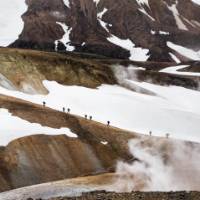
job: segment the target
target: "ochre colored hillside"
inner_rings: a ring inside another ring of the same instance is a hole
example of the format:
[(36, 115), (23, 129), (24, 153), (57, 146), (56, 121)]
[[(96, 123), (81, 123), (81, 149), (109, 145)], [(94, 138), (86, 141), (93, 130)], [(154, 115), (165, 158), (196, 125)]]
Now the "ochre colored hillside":
[[(32, 123), (38, 123), (44, 126), (55, 128), (68, 127), (72, 132), (77, 134), (79, 138), (71, 138), (65, 135), (56, 136), (40, 135), (31, 136), (18, 139), (12, 142), (6, 147), (2, 147), (0, 152), (0, 191), (8, 190), (14, 188), (63, 179), (82, 176), (114, 171), (116, 162), (119, 160), (132, 160), (132, 157), (129, 153), (127, 144), (128, 140), (135, 137), (140, 137), (136, 134), (112, 127), (108, 127), (105, 125), (94, 121), (90, 121), (80, 117), (64, 113), (45, 107), (17, 99), (1, 95), (0, 98), (0, 107), (7, 109), (15, 116), (17, 116)], [(101, 141), (108, 141), (107, 145), (102, 144)]]

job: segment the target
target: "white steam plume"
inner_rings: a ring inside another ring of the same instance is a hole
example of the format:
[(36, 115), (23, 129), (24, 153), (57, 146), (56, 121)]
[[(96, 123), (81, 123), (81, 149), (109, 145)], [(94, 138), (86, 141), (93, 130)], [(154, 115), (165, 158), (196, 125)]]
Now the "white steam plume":
[(140, 139), (131, 140), (129, 144), (130, 150), (133, 155), (137, 160), (131, 164), (122, 162), (119, 162), (117, 166), (117, 172), (118, 178), (114, 185), (112, 185), (112, 190), (120, 192), (143, 191), (178, 191), (187, 190), (185, 191), (195, 190), (200, 191), (200, 145), (198, 144), (181, 141), (167, 139), (155, 138), (150, 138), (144, 137)]
[(154, 93), (136, 85), (132, 82), (130, 80), (138, 81), (137, 76), (137, 72), (143, 70), (143, 71), (147, 69), (140, 67), (139, 67), (132, 65), (128, 65), (130, 66), (126, 67), (119, 65), (114, 65), (116, 66), (112, 66), (112, 68), (119, 84), (120, 85), (126, 88), (134, 91), (140, 93), (152, 95), (156, 95)]

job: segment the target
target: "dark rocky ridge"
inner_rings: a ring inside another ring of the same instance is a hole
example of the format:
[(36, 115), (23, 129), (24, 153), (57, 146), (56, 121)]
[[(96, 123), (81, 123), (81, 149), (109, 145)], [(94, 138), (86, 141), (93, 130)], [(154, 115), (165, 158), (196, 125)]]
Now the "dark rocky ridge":
[[(152, 20), (146, 15), (139, 10), (141, 7), (136, 1), (122, 0), (100, 0), (97, 6), (93, 0), (69, 0), (70, 4), (70, 8), (64, 5), (63, 0), (54, 0), (50, 1), (46, 0), (37, 0), (39, 1), (27, 0), (28, 10), (23, 16), (25, 24), (24, 28), (18, 40), (11, 45), (12, 47), (28, 48), (54, 51), (55, 47), (54, 42), (62, 37), (64, 33), (61, 26), (55, 23), (58, 22), (62, 22), (72, 29), (70, 36), (71, 44), (76, 47), (74, 51), (92, 53), (115, 58), (128, 58), (130, 54), (128, 51), (111, 43), (107, 39), (111, 33), (112, 34), (124, 39), (130, 38), (136, 46), (150, 49), (150, 56), (149, 60), (158, 61), (172, 61), (168, 53), (173, 51), (166, 46), (166, 41), (170, 41), (195, 49), (199, 49), (200, 45), (200, 26), (197, 25), (193, 26), (188, 22), (194, 20), (200, 23), (199, 6), (193, 3), (189, 0), (179, 0), (177, 7), (181, 19), (188, 30), (182, 30), (178, 29), (173, 13), (167, 8), (176, 2), (173, 0), (149, 0), (149, 7), (143, 4), (143, 7), (147, 13), (155, 19), (155, 21)], [(102, 12), (105, 7), (109, 10), (103, 15), (102, 20), (108, 24), (112, 24), (112, 26), (107, 26), (109, 33), (102, 27), (97, 17), (97, 13)], [(151, 30), (159, 31), (160, 30), (170, 32), (170, 35), (150, 34)], [(63, 52), (64, 49), (64, 45), (60, 43), (58, 49)], [(185, 60), (185, 58), (179, 56), (180, 59)], [(84, 41), (85, 45), (81, 45)]]

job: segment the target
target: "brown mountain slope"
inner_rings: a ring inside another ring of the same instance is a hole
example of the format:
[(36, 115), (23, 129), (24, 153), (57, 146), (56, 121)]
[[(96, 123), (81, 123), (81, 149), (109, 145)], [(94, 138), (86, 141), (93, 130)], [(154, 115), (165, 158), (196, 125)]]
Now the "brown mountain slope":
[[(66, 85), (77, 85), (91, 88), (95, 88), (103, 84), (121, 84), (116, 77), (114, 69), (118, 69), (120, 65), (126, 68), (130, 66), (138, 67), (142, 67), (146, 69), (145, 71), (135, 71), (135, 77), (139, 80), (162, 85), (176, 85), (194, 89), (198, 88), (199, 77), (186, 77), (171, 74), (159, 73), (159, 70), (176, 64), (172, 63), (164, 62), (135, 62), (127, 60), (113, 59), (108, 59), (97, 56), (93, 56), (89, 54), (70, 53), (64, 54), (50, 52), (46, 52), (30, 50), (18, 49), (0, 48), (0, 85), (9, 89), (19, 90), (26, 93), (37, 94), (45, 94), (48, 92), (41, 81), (45, 80), (56, 81), (61, 84)], [(198, 71), (199, 62), (193, 62), (189, 63), (184, 63), (191, 66), (195, 65)]]
[[(0, 161), (0, 191), (2, 191), (29, 185), (69, 178), (112, 171), (113, 171), (117, 160), (129, 160), (133, 158), (129, 153), (127, 144), (128, 140), (136, 136), (136, 134), (112, 127), (107, 127), (106, 125), (92, 121), (86, 120), (80, 117), (60, 112), (34, 104), (17, 99), (0, 95), (0, 107), (7, 109), (14, 115), (33, 123), (38, 123), (42, 125), (55, 128), (66, 127), (70, 128), (72, 132), (77, 133), (78, 139), (70, 138), (66, 135), (54, 136), (40, 135), (21, 138), (12, 142), (5, 148), (1, 148)], [(108, 141), (107, 145), (102, 144), (101, 141)]]
[[(199, 6), (190, 0), (148, 0), (148, 4), (140, 3), (136, 0), (100, 0), (98, 4), (91, 0), (69, 0), (69, 6), (66, 6), (62, 0), (54, 0), (50, 1), (46, 0), (28, 0), (28, 11), (22, 16), (25, 24), (24, 28), (18, 40), (14, 42), (11, 46), (25, 48), (48, 50), (55, 51), (55, 41), (61, 39), (64, 34), (63, 27), (57, 23), (64, 23), (70, 31), (70, 41), (67, 45), (75, 47), (75, 51), (92, 53), (115, 58), (129, 58), (130, 52), (119, 46), (108, 41), (108, 37), (114, 35), (122, 39), (130, 39), (137, 47), (141, 47), (149, 49), (149, 60), (166, 62), (172, 60), (168, 52), (177, 54), (167, 46), (166, 42), (169, 41), (195, 49), (199, 49), (200, 45), (200, 25)], [(59, 42), (58, 51), (66, 51), (65, 43)], [(169, 34), (159, 34), (159, 31), (169, 32)], [(177, 55), (180, 59), (185, 60), (186, 58)], [(106, 12), (101, 15), (106, 8)], [(156, 34), (151, 33), (155, 30)]]
[[(62, 54), (36, 51), (1, 48), (0, 51), (0, 73), (4, 76), (10, 81), (12, 87), (25, 92), (38, 93), (47, 93), (47, 92), (42, 83), (43, 80), (54, 80), (62, 84), (69, 85), (79, 85), (91, 88), (94, 88), (104, 83), (107, 84), (112, 84), (116, 83), (113, 73), (109, 67), (105, 64), (98, 63), (91, 59), (86, 59), (76, 56), (76, 54), (66, 56)], [(30, 87), (26, 86), (30, 85)]]

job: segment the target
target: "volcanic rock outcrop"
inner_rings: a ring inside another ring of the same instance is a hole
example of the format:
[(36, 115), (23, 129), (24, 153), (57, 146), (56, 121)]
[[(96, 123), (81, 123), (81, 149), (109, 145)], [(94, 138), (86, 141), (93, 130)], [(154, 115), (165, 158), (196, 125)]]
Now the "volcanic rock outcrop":
[[(159, 61), (173, 61), (171, 55), (174, 54), (181, 60), (189, 60), (185, 56), (181, 55), (169, 47), (166, 43), (169, 41), (182, 46), (196, 50), (200, 50), (200, 17), (199, 13), (200, 7), (199, 5), (190, 0), (152, 0), (142, 1), (136, 0), (132, 1), (126, 0), (102, 0), (98, 1), (88, 0), (69, 0), (67, 5), (63, 0), (37, 0), (39, 1), (27, 0), (28, 8), (27, 12), (23, 14), (24, 28), (18, 39), (11, 46), (24, 48), (28, 48), (53, 51), (57, 50), (60, 51), (75, 51), (102, 55), (115, 58), (129, 58), (131, 53), (140, 54), (142, 50), (134, 49), (133, 47), (147, 49), (147, 56), (148, 60)], [(127, 48), (122, 45), (124, 41), (128, 42), (132, 47)], [(115, 39), (111, 41), (112, 36)], [(128, 49), (132, 48), (132, 52)]]

